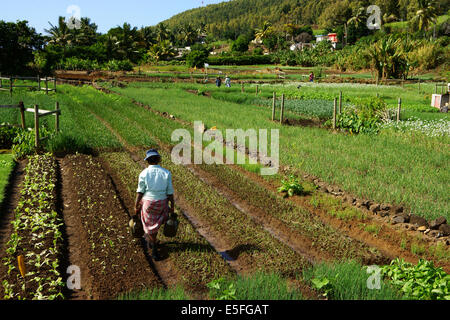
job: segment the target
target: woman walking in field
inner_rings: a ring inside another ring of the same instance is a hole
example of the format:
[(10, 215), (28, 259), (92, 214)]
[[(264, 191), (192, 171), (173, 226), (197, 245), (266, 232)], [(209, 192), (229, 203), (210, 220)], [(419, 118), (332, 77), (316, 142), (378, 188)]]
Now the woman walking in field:
[(155, 149), (147, 151), (145, 160), (150, 165), (146, 169), (142, 171), (139, 177), (135, 207), (135, 214), (140, 216), (145, 234), (144, 237), (147, 243), (148, 248), (152, 247), (152, 257), (155, 261), (160, 259), (157, 249), (157, 235), (161, 226), (169, 220), (169, 211), (171, 215), (174, 213), (174, 201), (172, 180), (172, 176), (170, 171), (160, 166), (161, 157)]

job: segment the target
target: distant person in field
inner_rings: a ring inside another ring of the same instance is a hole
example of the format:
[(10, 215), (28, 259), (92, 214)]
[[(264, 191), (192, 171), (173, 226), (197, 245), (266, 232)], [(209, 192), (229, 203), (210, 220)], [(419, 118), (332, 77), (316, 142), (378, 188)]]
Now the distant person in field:
[(314, 77), (315, 77), (313, 72), (311, 72), (311, 74), (309, 76), (309, 80), (310, 82), (314, 82)]
[(149, 165), (139, 176), (137, 194), (135, 205), (135, 214), (140, 216), (145, 234), (144, 237), (147, 243), (148, 249), (152, 248), (152, 257), (155, 261), (160, 259), (157, 249), (157, 235), (160, 227), (168, 221), (169, 215), (174, 213), (174, 192), (172, 182), (172, 177), (171, 172), (163, 168), (159, 164), (162, 156), (154, 149), (147, 151), (145, 159)]
[(231, 80), (229, 76), (227, 74), (225, 81), (226, 87), (230, 88), (231, 86)]
[(221, 78), (219, 77), (217, 77), (216, 80), (216, 86), (219, 87), (221, 86), (222, 82)]

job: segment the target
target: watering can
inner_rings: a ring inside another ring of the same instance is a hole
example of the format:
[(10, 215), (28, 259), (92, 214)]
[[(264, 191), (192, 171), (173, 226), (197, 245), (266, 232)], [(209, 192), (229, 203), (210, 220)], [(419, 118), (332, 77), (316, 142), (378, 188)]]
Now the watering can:
[(165, 237), (167, 237), (171, 238), (176, 236), (179, 223), (178, 219), (177, 218), (177, 214), (173, 213), (172, 214), (171, 216), (164, 226), (164, 228), (163, 233)]

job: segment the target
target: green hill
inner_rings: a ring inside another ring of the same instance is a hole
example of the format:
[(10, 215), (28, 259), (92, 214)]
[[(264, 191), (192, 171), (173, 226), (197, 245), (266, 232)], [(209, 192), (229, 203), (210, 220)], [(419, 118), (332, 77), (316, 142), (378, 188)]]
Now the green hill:
[[(330, 2), (329, 0), (233, 0), (193, 9), (178, 14), (163, 22), (173, 29), (189, 23), (195, 25), (202, 23), (206, 25), (205, 30), (208, 34), (220, 39), (236, 39), (240, 34), (245, 33), (252, 29), (260, 28), (266, 20), (274, 24), (285, 24), (289, 23), (303, 25), (316, 25), (321, 28), (331, 28), (341, 24), (349, 19), (358, 8), (375, 4), (380, 7), (382, 14), (393, 15), (401, 19), (406, 20), (410, 14), (416, 10), (418, 0), (338, 0)], [(449, 6), (449, 0), (438, 0), (437, 5), (439, 9), (439, 14), (445, 14)]]

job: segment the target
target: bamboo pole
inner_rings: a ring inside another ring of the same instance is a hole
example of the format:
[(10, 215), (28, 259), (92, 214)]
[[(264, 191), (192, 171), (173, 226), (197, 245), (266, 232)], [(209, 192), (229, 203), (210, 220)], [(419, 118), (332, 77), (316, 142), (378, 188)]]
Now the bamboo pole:
[(25, 121), (25, 109), (23, 101), (20, 101), (19, 104), (19, 108), (21, 116), (21, 121), (22, 129), (25, 129), (26, 124)]
[[(55, 130), (57, 134), (59, 131), (59, 119), (60, 113), (58, 112), (55, 115)], [(56, 102), (55, 106), (55, 110), (57, 111), (61, 110), (60, 109), (59, 102)]]
[(37, 150), (39, 147), (39, 109), (38, 105), (34, 105), (34, 113), (35, 131), (35, 146)]
[(401, 122), (400, 121), (401, 105), (401, 98), (398, 99), (398, 103), (397, 118), (397, 123)]
[(336, 121), (337, 105), (337, 100), (338, 99), (334, 98), (334, 102), (333, 115), (333, 129), (336, 129)]
[(276, 102), (276, 92), (273, 92), (273, 98), (272, 113), (272, 121), (276, 120), (275, 119)]
[(280, 123), (283, 124), (284, 116), (284, 111), (285, 99), (285, 95), (283, 94), (282, 93), (281, 109), (280, 119)]

